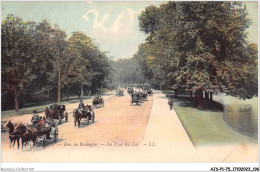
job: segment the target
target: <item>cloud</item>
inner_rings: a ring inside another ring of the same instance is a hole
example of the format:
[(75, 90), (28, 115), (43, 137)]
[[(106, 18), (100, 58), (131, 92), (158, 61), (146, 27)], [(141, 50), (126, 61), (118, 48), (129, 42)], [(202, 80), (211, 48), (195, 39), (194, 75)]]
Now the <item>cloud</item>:
[(144, 41), (144, 37), (141, 34), (138, 27), (138, 21), (137, 16), (141, 10), (135, 11), (129, 8), (121, 11), (114, 15), (110, 16), (106, 13), (102, 13), (98, 11), (91, 9), (93, 10), (86, 11), (88, 12), (81, 17), (90, 24), (93, 22), (92, 31), (88, 34), (99, 44), (101, 48), (104, 48), (110, 52), (112, 56), (115, 56), (115, 58), (128, 58), (132, 56), (137, 50), (139, 44)]
[[(120, 40), (125, 39), (126, 35), (128, 37), (132, 35), (132, 36), (136, 36), (136, 31), (133, 27), (135, 23), (135, 16), (136, 18), (138, 12), (136, 12), (130, 9), (121, 12), (117, 15), (115, 20), (113, 21), (109, 18), (109, 14), (103, 14), (101, 15), (99, 11), (93, 10), (89, 10), (86, 14), (81, 17), (88, 22), (90, 21), (89, 15), (94, 13), (94, 20), (93, 18), (94, 23), (93, 25), (92, 34), (98, 42), (116, 42)], [(105, 22), (113, 23), (111, 24), (113, 25), (105, 27)]]
[(106, 21), (109, 16), (108, 14), (103, 15), (100, 21), (99, 19), (98, 21), (100, 14), (98, 11), (93, 10), (89, 10), (86, 14), (81, 17), (86, 20), (88, 23), (89, 21), (89, 14), (94, 14), (95, 18), (94, 16), (94, 22), (93, 29), (96, 30), (94, 29), (99, 29), (106, 30), (104, 26), (104, 22)]

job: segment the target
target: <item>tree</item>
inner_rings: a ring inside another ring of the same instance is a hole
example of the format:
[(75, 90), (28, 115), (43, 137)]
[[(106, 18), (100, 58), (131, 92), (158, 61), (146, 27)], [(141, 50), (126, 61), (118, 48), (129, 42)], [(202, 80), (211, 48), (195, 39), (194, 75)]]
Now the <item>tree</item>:
[(70, 46), (71, 46), (73, 51), (77, 51), (78, 53), (78, 63), (79, 61), (77, 68), (80, 69), (80, 70), (78, 74), (78, 86), (80, 86), (80, 94), (81, 98), (84, 94), (83, 91), (83, 87), (90, 84), (93, 74), (91, 70), (91, 66), (94, 65), (90, 62), (91, 54), (91, 53), (95, 47), (94, 46), (91, 39), (85, 33), (79, 32), (73, 32), (70, 38), (69, 37)]
[(53, 52), (56, 59), (57, 79), (58, 83), (58, 97), (57, 102), (60, 103), (61, 95), (61, 59), (65, 56), (66, 48), (65, 50), (66, 44), (66, 38), (67, 36), (65, 32), (59, 29), (57, 25), (55, 25), (52, 41), (53, 41), (53, 48), (52, 52)]
[(56, 80), (57, 75), (56, 71), (56, 67), (53, 62), (57, 60), (55, 60), (55, 54), (54, 56), (53, 49), (54, 45), (53, 44), (52, 37), (54, 30), (50, 23), (49, 23), (45, 20), (42, 21), (42, 22), (35, 24), (35, 27), (34, 32), (30, 35), (33, 37), (34, 45), (35, 58), (37, 59), (32, 69), (34, 73), (37, 77), (25, 87), (26, 92), (26, 96), (23, 97), (24, 100), (27, 97), (32, 96), (35, 102), (41, 101), (41, 99), (49, 99), (50, 93), (52, 92), (53, 88), (56, 84), (57, 78)]
[[(216, 93), (221, 92), (242, 98), (250, 98), (258, 94), (256, 89), (249, 92), (246, 85), (241, 84), (245, 82), (256, 85), (257, 79), (253, 73), (246, 72), (250, 68), (256, 69), (256, 65), (249, 65), (251, 61), (256, 61), (256, 49), (254, 52), (246, 39), (246, 34), (245, 30), (249, 27), (250, 21), (247, 17), (247, 13), (245, 5), (241, 2), (169, 2), (162, 5), (158, 8), (154, 7), (147, 7), (145, 11), (139, 17), (141, 30), (150, 35), (147, 37), (148, 47), (159, 47), (151, 51), (153, 55), (153, 61), (158, 61), (160, 74), (166, 76), (163, 80), (169, 80), (173, 87), (178, 88), (186, 88), (195, 91), (195, 97), (197, 101), (197, 107), (202, 108), (202, 91)], [(243, 91), (238, 92), (237, 89), (242, 89)]]
[(9, 100), (11, 94), (15, 105), (15, 110), (18, 111), (18, 100), (21, 107), (27, 103), (32, 103), (36, 104), (39, 102), (54, 100), (60, 103), (62, 93), (66, 91), (68, 99), (69, 91), (73, 91), (83, 97), (83, 87), (98, 87), (102, 89), (105, 81), (111, 72), (110, 64), (107, 56), (105, 52), (101, 52), (97, 46), (93, 43), (92, 39), (85, 34), (80, 32), (74, 32), (68, 40), (65, 32), (60, 29), (57, 25), (53, 26), (45, 20), (39, 23), (31, 22), (23, 22), (21, 18), (16, 17), (9, 15), (1, 24), (2, 30), (2, 69), (2, 105), (5, 104), (4, 109), (8, 109), (12, 108), (11, 104)]
[(2, 77), (2, 89), (8, 89), (12, 93), (15, 104), (15, 110), (17, 113), (19, 108), (18, 105), (18, 99), (20, 94), (24, 87), (27, 83), (32, 81), (36, 77), (32, 70), (33, 67), (36, 61), (34, 54), (34, 46), (33, 41), (31, 35), (31, 30), (30, 25), (32, 23), (27, 23), (23, 22), (21, 18), (16, 17), (12, 15), (8, 15), (6, 19), (3, 21), (1, 26), (2, 30), (1, 34), (2, 40), (1, 49), (2, 47), (2, 63), (1, 67)]
[(79, 87), (76, 86), (82, 84), (80, 83), (86, 79), (84, 78), (89, 76), (85, 75), (89, 73), (86, 71), (86, 67), (84, 63), (87, 63), (82, 57), (79, 52), (80, 51), (73, 46), (74, 45), (68, 44), (66, 50), (65, 54), (61, 60), (61, 86), (62, 88), (66, 88), (67, 95), (67, 99), (68, 99), (69, 93), (69, 88), (73, 86), (74, 86), (79, 89), (81, 88)]

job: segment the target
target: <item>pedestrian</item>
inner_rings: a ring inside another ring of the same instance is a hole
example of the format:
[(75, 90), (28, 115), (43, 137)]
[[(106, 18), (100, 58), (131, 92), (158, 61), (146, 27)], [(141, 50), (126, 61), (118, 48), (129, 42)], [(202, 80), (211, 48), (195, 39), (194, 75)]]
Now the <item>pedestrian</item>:
[(169, 101), (168, 102), (170, 109), (171, 111), (173, 107), (173, 100), (169, 97), (168, 96)]

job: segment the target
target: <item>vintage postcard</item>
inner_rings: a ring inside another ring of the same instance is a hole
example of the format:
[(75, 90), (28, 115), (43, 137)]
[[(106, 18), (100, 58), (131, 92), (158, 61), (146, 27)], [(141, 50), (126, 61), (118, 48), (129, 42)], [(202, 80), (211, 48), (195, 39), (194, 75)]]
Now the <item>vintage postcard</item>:
[[(258, 162), (258, 1), (253, 1), (1, 1), (1, 163), (33, 162), (48, 163), (58, 162), (63, 163), (123, 162), (144, 163), (189, 163)], [(212, 166), (211, 171), (226, 170), (237, 171), (232, 167), (222, 167), (222, 169)], [(258, 171), (258, 166), (240, 167), (245, 170)], [(1, 170), (8, 171), (8, 167)]]

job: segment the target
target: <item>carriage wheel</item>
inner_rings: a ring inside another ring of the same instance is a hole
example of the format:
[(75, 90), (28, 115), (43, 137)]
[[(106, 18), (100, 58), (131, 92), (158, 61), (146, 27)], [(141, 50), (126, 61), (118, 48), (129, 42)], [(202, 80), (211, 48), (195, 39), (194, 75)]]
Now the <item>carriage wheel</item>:
[(54, 135), (54, 141), (55, 143), (58, 139), (58, 128), (57, 128)]
[(34, 142), (32, 141), (28, 141), (30, 142), (26, 143), (26, 148), (30, 150), (33, 149), (34, 145)]
[(89, 117), (87, 115), (87, 125), (89, 125)]
[(45, 149), (46, 143), (46, 133), (43, 137), (42, 144)]
[(59, 118), (59, 126), (61, 123), (61, 116), (59, 116), (58, 120)]

